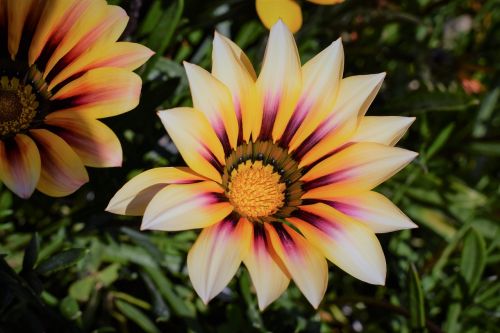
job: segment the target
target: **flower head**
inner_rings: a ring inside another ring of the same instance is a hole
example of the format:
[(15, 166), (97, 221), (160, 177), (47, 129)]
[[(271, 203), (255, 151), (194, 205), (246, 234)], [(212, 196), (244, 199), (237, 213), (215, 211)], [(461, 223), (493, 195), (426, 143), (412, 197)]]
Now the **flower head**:
[(171, 231), (204, 228), (188, 255), (188, 271), (195, 290), (206, 303), (218, 294), (229, 282), (243, 261), (249, 271), (257, 293), (260, 308), (264, 308), (282, 294), (292, 278), (312, 305), (317, 307), (325, 293), (328, 276), (327, 259), (358, 279), (375, 284), (384, 284), (386, 272), (384, 255), (375, 233), (415, 227), (413, 223), (385, 197), (371, 190), (393, 175), (411, 161), (417, 153), (394, 147), (414, 119), (402, 117), (365, 117), (365, 113), (380, 87), (384, 74), (355, 76), (342, 79), (343, 63), (342, 43), (338, 40), (301, 67), (294, 39), (287, 27), (280, 21), (272, 28), (261, 73), (257, 78), (248, 58), (232, 41), (216, 33), (214, 41), (212, 74), (192, 64), (185, 64), (193, 99), (194, 108), (178, 108), (159, 112), (160, 118), (188, 166), (158, 168), (147, 171), (130, 180), (112, 199), (107, 210), (118, 214), (143, 215), (142, 229)]
[[(256, 7), (257, 13), (262, 22), (267, 28), (271, 28), (277, 21), (281, 19), (293, 33), (297, 32), (302, 26), (302, 11), (300, 6), (296, 0), (256, 0)], [(334, 5), (342, 2), (345, 0), (306, 0), (310, 2), (321, 5)]]
[(128, 17), (121, 7), (107, 5), (104, 0), (23, 0), (21, 1), (0, 1), (0, 32), (3, 36), (0, 46), (0, 180), (21, 198), (28, 198), (36, 189), (50, 196), (63, 196), (72, 193), (89, 180), (85, 165), (95, 167), (121, 166), (122, 155), (120, 142), (111, 130), (97, 119), (117, 115), (133, 109), (137, 105), (141, 88), (141, 79), (131, 71), (143, 64), (153, 54), (150, 50), (138, 44), (117, 41), (127, 24)]

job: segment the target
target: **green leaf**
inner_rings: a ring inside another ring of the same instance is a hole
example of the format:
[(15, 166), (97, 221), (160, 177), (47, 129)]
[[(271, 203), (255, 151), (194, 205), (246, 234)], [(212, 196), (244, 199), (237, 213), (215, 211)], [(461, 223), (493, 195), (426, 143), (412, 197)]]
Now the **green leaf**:
[(426, 155), (427, 159), (430, 159), (443, 147), (450, 136), (455, 126), (455, 123), (451, 123), (440, 132), (440, 133), (434, 141), (427, 151)]
[(71, 320), (75, 320), (81, 317), (82, 313), (77, 302), (73, 297), (67, 296), (61, 302), (59, 308), (64, 317)]
[(182, 16), (182, 14), (184, 7), (184, 0), (176, 0), (170, 5), (158, 21), (158, 23), (150, 36), (147, 40), (145, 44), (157, 53), (149, 61), (145, 71), (145, 76), (154, 67), (157, 60), (162, 57), (169, 44)]
[(463, 249), (460, 265), (460, 269), (461, 273), (468, 285), (469, 291), (471, 292), (475, 291), (479, 283), (485, 267), (487, 254), (486, 253), (486, 245), (483, 237), (475, 229), (471, 228), (464, 238)]
[(104, 286), (108, 286), (118, 279), (119, 274), (119, 270), (121, 266), (120, 264), (116, 263), (114, 263), (98, 273), (97, 276), (97, 280), (103, 284)]
[(56, 272), (74, 265), (82, 259), (87, 254), (88, 250), (80, 248), (74, 248), (59, 253), (45, 260), (39, 264), (36, 270), (39, 274), (47, 275)]
[(152, 299), (152, 304), (154, 313), (157, 317), (156, 320), (157, 322), (162, 321), (168, 321), (170, 318), (170, 312), (169, 308), (163, 299), (161, 294), (158, 291), (158, 290), (150, 278), (145, 274), (141, 272), (141, 277), (142, 277)]
[(466, 148), (470, 151), (476, 154), (485, 155), (487, 156), (498, 157), (500, 156), (500, 143), (498, 142), (471, 142)]
[(38, 234), (39, 233), (34, 233), (31, 240), (26, 249), (24, 254), (22, 270), (25, 272), (30, 271), (33, 269), (36, 264), (38, 257), (39, 250), (40, 244), (40, 240)]
[(155, 325), (141, 310), (134, 306), (126, 302), (116, 298), (115, 303), (117, 308), (129, 319), (138, 325), (144, 332), (151, 333), (160, 333), (160, 331)]
[(482, 101), (481, 106), (479, 110), (473, 130), (473, 137), (478, 138), (484, 137), (486, 135), (488, 128), (491, 123), (490, 120), (494, 113), (494, 110), (500, 96), (500, 88), (498, 87), (492, 91), (487, 94)]
[(69, 291), (69, 295), (79, 301), (84, 302), (88, 301), (91, 293), (95, 285), (96, 280), (95, 276), (91, 275), (86, 277), (71, 284)]
[(153, 268), (145, 266), (144, 271), (151, 279), (158, 289), (160, 293), (168, 303), (172, 309), (174, 313), (182, 317), (193, 318), (195, 315), (195, 311), (192, 305), (188, 302), (179, 297), (174, 291), (172, 282), (165, 277), (161, 271), (156, 268)]
[(423, 292), (418, 273), (414, 265), (411, 263), (408, 274), (409, 296), (409, 310), (410, 314), (409, 327), (412, 332), (425, 332), (426, 318), (424, 304), (424, 299)]

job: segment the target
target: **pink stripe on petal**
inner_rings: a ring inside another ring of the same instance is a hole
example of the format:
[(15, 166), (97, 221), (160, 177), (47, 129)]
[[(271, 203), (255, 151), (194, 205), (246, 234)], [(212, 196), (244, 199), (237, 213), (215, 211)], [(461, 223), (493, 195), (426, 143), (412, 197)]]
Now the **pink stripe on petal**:
[(300, 207), (300, 211), (294, 213), (294, 217), (289, 218), (288, 221), (298, 228), (305, 238), (319, 250), (324, 256), (346, 272), (363, 281), (374, 284), (385, 284), (386, 266), (384, 255), (380, 244), (373, 231), (362, 223), (326, 205), (320, 203), (313, 205)]
[(320, 124), (315, 131), (310, 134), (299, 146), (293, 153), (295, 159), (300, 160), (315, 146), (323, 139), (329, 134), (334, 132), (337, 128), (336, 122), (334, 119), (336, 118), (335, 115), (330, 115), (327, 119)]
[(101, 37), (107, 33), (111, 33), (114, 25), (123, 25), (123, 29), (119, 29), (123, 31), (128, 20), (128, 17), (125, 11), (120, 8), (116, 10), (117, 15), (111, 15), (107, 17), (95, 27), (91, 30), (65, 55), (61, 58), (50, 72), (46, 79), (49, 82), (61, 71), (72, 62), (97, 42)]
[(76, 152), (80, 157), (85, 165), (96, 167), (112, 167), (121, 166), (122, 160), (122, 150), (121, 145), (118, 139), (111, 129), (98, 120), (67, 116), (68, 117), (60, 117), (57, 112), (50, 115), (46, 118), (46, 123), (55, 127), (53, 131), (65, 140)]
[(263, 112), (262, 124), (259, 139), (266, 140), (270, 139), (280, 104), (280, 99), (281, 93), (278, 93), (272, 96), (267, 95), (264, 99)]
[(136, 176), (130, 180), (113, 196), (106, 209), (108, 211), (116, 214), (142, 216), (147, 206), (158, 192), (170, 184), (189, 184), (202, 181), (204, 178), (194, 173), (190, 169), (183, 167), (163, 167), (148, 170)]
[(339, 238), (342, 232), (342, 228), (341, 224), (335, 223), (334, 219), (330, 219), (328, 220), (320, 216), (304, 210), (298, 210), (294, 212), (293, 216), (302, 220), (308, 223), (317, 228), (326, 234), (333, 238)]
[(355, 174), (355, 168), (350, 168), (352, 169), (348, 169), (337, 171), (328, 175), (323, 176), (306, 182), (302, 185), (302, 190), (306, 191), (328, 185), (348, 179)]
[[(84, 0), (80, 1), (74, 1), (74, 3), (66, 12), (61, 19), (62, 21), (57, 25), (55, 25), (53, 30), (49, 36), (47, 41), (45, 45), (41, 50), (40, 56), (34, 57), (38, 65), (45, 67), (50, 58), (68, 32), (78, 20), (79, 17), (88, 9), (91, 4), (92, 0)], [(47, 5), (42, 16), (42, 20), (46, 11), (50, 10), (50, 5)]]
[(251, 243), (251, 249), (246, 258), (244, 258), (244, 262), (250, 274), (252, 281), (257, 293), (259, 308), (262, 310), (280, 296), (286, 289), (289, 283), (289, 279), (287, 271), (280, 259), (274, 253), (269, 240), (261, 223), (255, 223), (253, 226), (253, 239)]
[(269, 224), (265, 223), (266, 233), (271, 241), (272, 247), (303, 294), (314, 307), (317, 308), (322, 299), (327, 287), (328, 279), (328, 268), (327, 263), (323, 255), (317, 251), (314, 245), (310, 243), (300, 234), (285, 224), (280, 222)]
[(87, 172), (81, 160), (71, 147), (60, 137), (44, 129), (30, 130), (30, 133), (34, 138), (38, 145), (40, 152), (42, 168), (41, 177), (37, 187), (38, 190), (50, 196), (59, 197), (68, 195), (74, 192), (89, 180)]
[(4, 142), (0, 140), (0, 180), (15, 193), (22, 198), (27, 198), (31, 196), (39, 180), (40, 176), (41, 162), (39, 152), (35, 143), (26, 135), (20, 134), (15, 136), (13, 140)]
[(230, 214), (233, 210), (232, 205), (224, 198), (221, 186), (211, 181), (205, 181), (197, 183), (178, 185), (169, 185), (157, 193), (148, 205), (145, 211), (141, 229), (172, 231), (185, 230), (199, 228), (203, 228), (219, 222)]
[(227, 217), (217, 224), (204, 229), (189, 252), (187, 262), (188, 272), (194, 288), (205, 304), (222, 291), (229, 282), (237, 271), (243, 258), (248, 252), (250, 246), (251, 236), (251, 226), (249, 222), (240, 218), (234, 214)]
[(314, 104), (304, 98), (300, 100), (295, 108), (294, 112), (286, 127), (282, 137), (280, 138), (279, 143), (282, 147), (287, 148), (291, 140), (300, 126), (301, 126), (304, 120)]

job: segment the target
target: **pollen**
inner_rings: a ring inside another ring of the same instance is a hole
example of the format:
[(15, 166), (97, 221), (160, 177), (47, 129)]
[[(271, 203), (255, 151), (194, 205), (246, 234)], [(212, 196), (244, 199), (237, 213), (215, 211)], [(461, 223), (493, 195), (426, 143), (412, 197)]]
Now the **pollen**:
[(235, 209), (239, 214), (252, 220), (256, 220), (273, 215), (284, 205), (286, 185), (280, 181), (280, 175), (274, 171), (273, 167), (269, 165), (265, 165), (260, 161), (252, 162), (250, 160), (240, 164), (231, 172), (228, 186), (226, 194)]
[(16, 78), (9, 78), (3, 75), (0, 79), (0, 137), (14, 134), (29, 128), (29, 127), (36, 115), (38, 104), (36, 96), (33, 92), (33, 88), (28, 84), (24, 85)]

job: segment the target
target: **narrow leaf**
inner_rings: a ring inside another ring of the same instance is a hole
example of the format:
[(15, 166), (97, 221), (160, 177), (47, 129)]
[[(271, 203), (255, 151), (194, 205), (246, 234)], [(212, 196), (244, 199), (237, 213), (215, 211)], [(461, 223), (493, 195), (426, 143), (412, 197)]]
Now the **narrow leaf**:
[(75, 264), (83, 258), (87, 254), (88, 250), (80, 248), (74, 248), (59, 253), (47, 259), (40, 263), (36, 269), (38, 273), (46, 275), (52, 273), (56, 272), (71, 266)]

